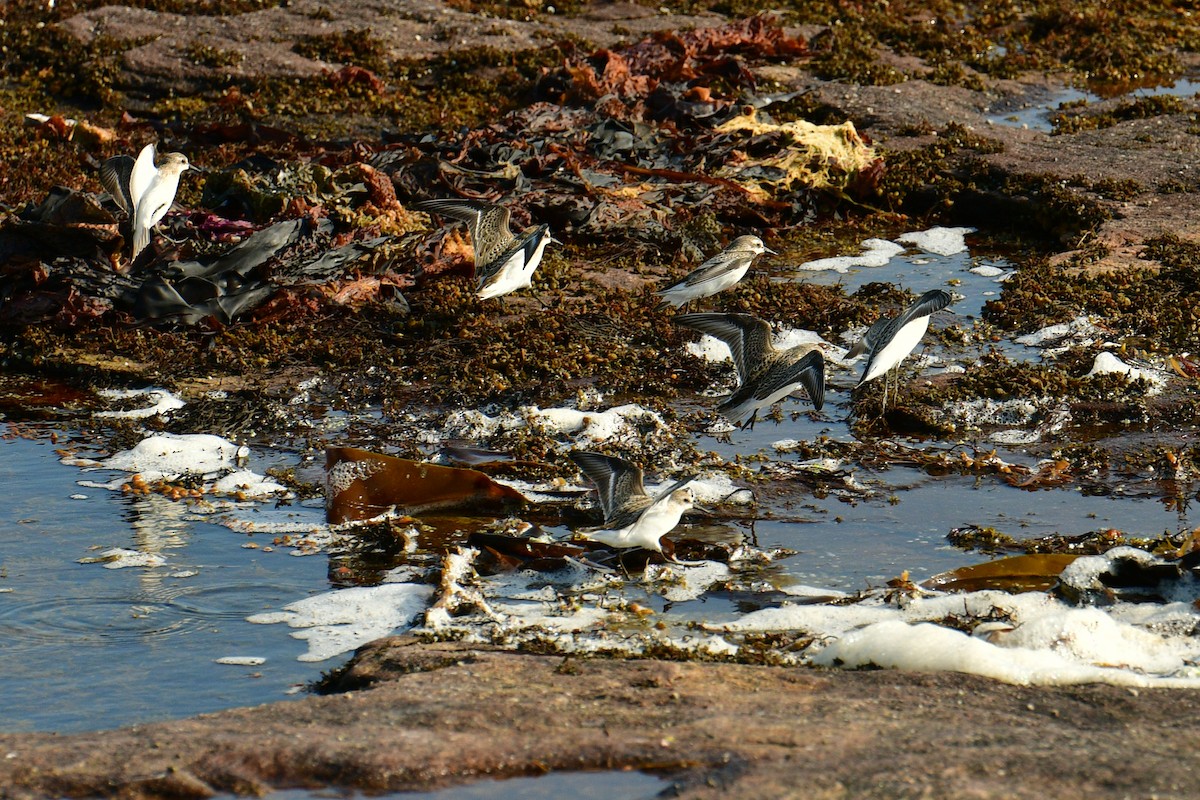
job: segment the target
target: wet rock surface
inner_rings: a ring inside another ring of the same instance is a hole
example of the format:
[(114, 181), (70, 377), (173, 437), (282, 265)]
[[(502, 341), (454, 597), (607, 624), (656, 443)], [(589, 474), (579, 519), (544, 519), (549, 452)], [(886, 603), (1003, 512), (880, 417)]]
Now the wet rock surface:
[(551, 770), (646, 769), (661, 771), (673, 780), (672, 796), (695, 798), (739, 797), (990, 798), (1189, 796), (1197, 778), (1195, 765), (1177, 756), (1179, 743), (1197, 734), (1200, 723), (1181, 709), (1179, 693), (1098, 686), (1060, 690), (1028, 689), (952, 674), (928, 675), (882, 671), (850, 673), (697, 663), (598, 660), (528, 655), (392, 638), (365, 647), (325, 688), (337, 694), (98, 734), (0, 736), (2, 796), (204, 797), (214, 792), (259, 793), (273, 788), (334, 785), (372, 791), (431, 788), (472, 778), (535, 775)]

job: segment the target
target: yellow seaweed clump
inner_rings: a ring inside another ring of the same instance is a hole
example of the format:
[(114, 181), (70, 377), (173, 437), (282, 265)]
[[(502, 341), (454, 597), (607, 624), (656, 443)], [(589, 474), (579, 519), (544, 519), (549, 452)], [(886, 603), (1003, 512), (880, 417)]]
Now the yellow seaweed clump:
[(748, 109), (746, 113), (735, 117), (716, 128), (720, 134), (745, 133), (748, 140), (766, 136), (785, 140), (784, 146), (770, 148), (770, 155), (755, 158), (744, 151), (739, 152), (740, 157), (729, 161), (717, 172), (718, 176), (737, 182), (760, 200), (800, 189), (832, 190), (840, 193), (860, 173), (873, 166), (879, 158), (874, 149), (866, 144), (851, 121), (836, 125), (820, 125), (801, 120), (779, 123), (759, 119), (754, 109)]

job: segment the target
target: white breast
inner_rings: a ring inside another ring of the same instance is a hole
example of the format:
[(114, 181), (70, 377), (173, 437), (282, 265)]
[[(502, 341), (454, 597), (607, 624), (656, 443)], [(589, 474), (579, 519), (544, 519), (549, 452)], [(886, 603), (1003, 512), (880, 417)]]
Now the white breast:
[(870, 371), (863, 377), (862, 383), (875, 379), (897, 365), (913, 351), (927, 330), (930, 316), (926, 315), (911, 321), (899, 330), (893, 338), (876, 356), (872, 362)]

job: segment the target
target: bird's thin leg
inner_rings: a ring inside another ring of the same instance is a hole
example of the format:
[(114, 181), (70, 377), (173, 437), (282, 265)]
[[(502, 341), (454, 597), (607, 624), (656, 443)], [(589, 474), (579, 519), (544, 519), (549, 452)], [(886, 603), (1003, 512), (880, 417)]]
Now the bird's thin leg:
[(177, 240), (170, 237), (156, 227), (156, 228), (152, 230), (152, 236), (156, 235), (176, 245), (180, 244), (187, 240), (188, 237), (186, 235)]
[(627, 567), (622, 557), (622, 553), (618, 550), (616, 552), (618, 563), (622, 572), (627, 580), (632, 580), (632, 576)]
[(702, 560), (700, 561), (687, 561), (678, 559), (673, 556), (668, 556), (664, 553), (664, 559), (670, 563), (681, 566), (700, 566), (705, 564), (706, 562)]

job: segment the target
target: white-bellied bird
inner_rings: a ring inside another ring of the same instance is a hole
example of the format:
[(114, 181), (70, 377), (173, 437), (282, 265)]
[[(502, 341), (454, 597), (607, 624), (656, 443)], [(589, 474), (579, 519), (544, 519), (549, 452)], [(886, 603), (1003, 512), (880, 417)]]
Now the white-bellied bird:
[(681, 280), (656, 293), (663, 298), (663, 304), (678, 307), (696, 299), (713, 295), (738, 283), (745, 276), (755, 257), (763, 253), (773, 253), (758, 236), (744, 235), (736, 238), (723, 250), (707, 260)]
[[(928, 329), (929, 319), (932, 314), (950, 305), (953, 299), (949, 292), (938, 288), (926, 292), (894, 318), (881, 319), (871, 326), (863, 338), (850, 352), (850, 357), (866, 351), (867, 357), (863, 374), (857, 385), (861, 386), (899, 366), (903, 359), (911, 354)], [(887, 388), (885, 379), (884, 406), (886, 410), (886, 394)]]
[(558, 241), (551, 236), (548, 225), (534, 225), (515, 235), (510, 230), (510, 212), (506, 207), (481, 201), (465, 199), (436, 199), (414, 202), (412, 208), (465, 222), (471, 235), (477, 284), (477, 296), (482, 299), (497, 297), (531, 286), (533, 273), (541, 262), (547, 244)]
[(726, 343), (729, 347), (740, 382), (734, 392), (718, 406), (718, 410), (742, 428), (752, 428), (760, 408), (767, 407), (802, 388), (817, 411), (823, 407), (825, 380), (825, 359), (818, 346), (814, 344), (804, 344), (785, 350), (779, 350), (773, 345), (769, 323), (751, 315), (739, 313), (693, 313), (676, 316), (674, 322), (713, 336)]
[(125, 154), (105, 160), (101, 167), (99, 176), (102, 184), (130, 219), (132, 223), (131, 257), (135, 258), (149, 243), (152, 229), (169, 211), (178, 189), (180, 175), (191, 166), (183, 153), (173, 152), (164, 154), (160, 163), (156, 165), (156, 146), (151, 142), (141, 150), (136, 160)]
[(662, 538), (678, 525), (683, 514), (695, 506), (694, 492), (685, 486), (697, 477), (693, 474), (675, 482), (656, 498), (652, 498), (645, 492), (642, 469), (624, 459), (587, 451), (572, 451), (567, 455), (596, 486), (604, 520), (600, 528), (580, 532), (584, 537), (618, 549), (638, 547), (662, 553)]

